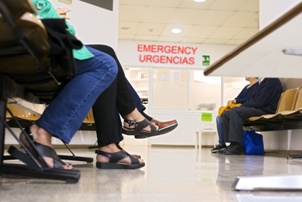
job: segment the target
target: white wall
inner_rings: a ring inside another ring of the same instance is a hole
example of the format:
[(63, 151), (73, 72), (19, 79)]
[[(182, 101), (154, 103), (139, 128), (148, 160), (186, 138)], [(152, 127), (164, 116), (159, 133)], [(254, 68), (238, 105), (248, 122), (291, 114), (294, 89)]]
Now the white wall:
[[(212, 64), (214, 62), (234, 48), (234, 46), (222, 45), (189, 44), (163, 43), (163, 45), (190, 46), (197, 47), (198, 50), (195, 56), (196, 60), (196, 64), (191, 66), (182, 65), (160, 64), (143, 64), (138, 61), (137, 44), (141, 43), (145, 44), (161, 44), (162, 43), (143, 42), (121, 40), (119, 43), (118, 52), (119, 58), (124, 67), (149, 67), (157, 70), (156, 79), (154, 81), (154, 86), (150, 86), (149, 95), (153, 92), (153, 97), (149, 96), (150, 100), (148, 107), (149, 114), (159, 120), (166, 120), (177, 119), (179, 125), (177, 129), (166, 135), (158, 137), (150, 138), (149, 143), (152, 145), (194, 145), (195, 141), (196, 131), (201, 130), (209, 125), (214, 129), (216, 128), (215, 121), (217, 110), (221, 102), (221, 89), (220, 80), (215, 84), (209, 82), (213, 80), (213, 77), (207, 77), (208, 83), (204, 81), (195, 81), (193, 72), (196, 70), (201, 70), (205, 67), (202, 66), (202, 55), (210, 55)], [(214, 103), (216, 107), (214, 111), (213, 119), (213, 123), (203, 123), (201, 120), (201, 110), (197, 110), (197, 106), (200, 104), (207, 104), (210, 103)], [(211, 145), (216, 144), (216, 137), (203, 137), (205, 145)], [(179, 81), (172, 80), (174, 71), (180, 72), (180, 76)], [(170, 76), (168, 80), (162, 79), (162, 74), (166, 74)], [(189, 89), (187, 86), (186, 79), (189, 75)], [(186, 106), (187, 99), (189, 99), (189, 106)], [(138, 140), (136, 144), (140, 144)]]
[[(262, 132), (264, 140), (265, 149), (282, 150), (301, 150), (302, 141), (301, 134), (302, 130), (292, 130), (291, 136), (288, 131), (284, 131)], [(259, 0), (260, 11), (259, 9), (260, 29), (261, 29), (279, 17), (287, 11), (302, 1), (300, 0)], [(282, 79), (284, 89), (293, 88), (298, 86), (302, 86), (302, 82), (301, 79)], [(288, 32), (295, 31), (293, 30), (288, 30)]]
[(56, 7), (64, 8), (68, 8), (72, 10), (68, 15), (71, 17), (70, 23), (75, 27), (77, 33), (77, 37), (85, 44), (106, 44), (111, 46), (116, 49), (118, 45), (118, 20), (119, 0), (114, 0), (113, 11), (111, 11), (77, 0), (73, 0), (71, 5), (62, 3), (57, 0), (51, 0), (52, 4)]
[(279, 17), (287, 11), (289, 10), (302, 1), (300, 0), (259, 0), (259, 26), (260, 30), (262, 29), (269, 24)]

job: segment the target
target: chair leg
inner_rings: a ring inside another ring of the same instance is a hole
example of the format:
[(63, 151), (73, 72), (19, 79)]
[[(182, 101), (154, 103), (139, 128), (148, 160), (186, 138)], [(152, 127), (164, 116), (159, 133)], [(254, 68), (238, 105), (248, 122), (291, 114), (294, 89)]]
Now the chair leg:
[[(1, 124), (0, 122), (0, 165), (1, 167), (3, 163), (4, 149), (5, 128), (4, 124)], [(4, 118), (6, 114), (6, 109), (7, 99), (0, 99), (0, 118), (2, 121), (3, 123), (4, 119)]]
[(65, 147), (69, 150), (72, 155), (71, 156), (65, 155), (57, 155), (62, 159), (76, 161), (83, 161), (88, 163), (92, 163), (93, 162), (93, 158), (89, 157), (87, 157), (75, 156), (75, 155), (71, 150), (66, 143), (64, 143)]
[(97, 141), (96, 142), (94, 145), (87, 147), (90, 149), (98, 148)]

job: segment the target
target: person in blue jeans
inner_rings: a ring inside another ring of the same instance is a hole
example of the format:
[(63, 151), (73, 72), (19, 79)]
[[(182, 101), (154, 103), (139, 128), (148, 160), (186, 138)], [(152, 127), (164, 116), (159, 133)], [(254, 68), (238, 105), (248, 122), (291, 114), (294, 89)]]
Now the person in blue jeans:
[[(257, 84), (258, 78), (256, 77), (245, 77), (245, 80), (251, 83), (249, 83), (249, 84), (244, 87), (234, 100), (231, 100), (227, 102), (229, 103), (233, 103), (235, 104), (240, 103), (242, 104), (246, 102), (250, 97), (252, 92)], [(224, 150), (226, 147), (224, 136), (224, 130), (222, 118), (221, 116), (217, 116), (216, 119), (216, 124), (218, 136), (218, 143), (211, 151), (212, 153), (216, 153)]]
[[(138, 111), (133, 100), (133, 96), (124, 80), (117, 78), (122, 78), (123, 74), (115, 58), (101, 51), (95, 49), (90, 46), (84, 46), (79, 50), (73, 50), (73, 55), (76, 60), (77, 72), (75, 76), (68, 82), (63, 87), (43, 113), (40, 119), (30, 126), (25, 129), (25, 131), (33, 141), (40, 157), (35, 157), (38, 159), (42, 157), (46, 167), (53, 168), (57, 168), (72, 169), (72, 165), (63, 163), (53, 149), (51, 142), (51, 137), (57, 137), (65, 143), (69, 143), (75, 133), (81, 125), (84, 119), (91, 107), (97, 111), (101, 109), (100, 113), (94, 114), (96, 121), (98, 140), (102, 141), (100, 148), (96, 151), (97, 155), (96, 167), (100, 168), (111, 169), (134, 169), (142, 167), (145, 165), (144, 161), (129, 154), (117, 145), (121, 140), (116, 126), (117, 118), (116, 107), (125, 120), (129, 120), (133, 125), (124, 122), (124, 128), (135, 137), (144, 138), (166, 133), (168, 132), (167, 128), (161, 128), (153, 124)], [(31, 0), (42, 18), (61, 18), (48, 0)], [(26, 147), (32, 147), (22, 131), (20, 138)], [(75, 29), (67, 22), (69, 32), (75, 35)]]
[[(24, 130), (30, 138), (28, 139), (25, 134), (21, 131), (20, 139), (26, 147), (32, 150), (36, 149), (39, 155), (34, 157), (46, 167), (53, 168), (68, 169), (72, 169), (72, 165), (62, 162), (53, 148), (51, 141), (52, 137), (56, 137), (65, 143), (69, 143), (76, 132), (82, 124), (85, 117), (91, 108), (103, 93), (116, 82), (116, 77), (118, 73), (118, 69), (117, 64), (113, 57), (107, 54), (88, 46), (84, 46), (78, 50), (73, 50), (73, 55), (75, 59), (77, 71), (73, 78), (62, 87), (37, 121), (33, 124)], [(138, 111), (133, 103), (129, 103), (133, 107), (125, 109), (125, 118), (139, 123), (143, 121), (144, 125), (138, 133), (157, 134), (157, 128), (142, 115)], [(48, 0), (32, 0), (33, 4), (39, 12), (40, 17), (45, 18), (61, 18)], [(117, 152), (109, 154), (115, 158), (112, 160), (123, 160), (128, 162), (131, 161), (128, 165), (132, 168), (136, 168), (144, 166), (143, 160), (132, 157), (126, 152), (119, 149), (116, 145), (112, 143)], [(69, 32), (75, 35), (75, 30), (71, 25), (67, 23)], [(120, 162), (115, 162), (115, 165), (126, 163), (122, 161)], [(111, 162), (103, 162), (107, 165), (111, 165)], [(33, 144), (29, 144), (32, 140)]]

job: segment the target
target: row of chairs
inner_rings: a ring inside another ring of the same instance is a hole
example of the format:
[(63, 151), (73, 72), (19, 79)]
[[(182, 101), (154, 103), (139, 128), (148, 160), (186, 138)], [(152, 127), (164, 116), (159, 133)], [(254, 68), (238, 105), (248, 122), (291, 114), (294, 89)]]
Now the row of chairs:
[(247, 124), (254, 124), (266, 122), (277, 122), (281, 121), (285, 119), (302, 119), (302, 88), (298, 87), (296, 88), (288, 89), (283, 92), (280, 97), (277, 107), (276, 112), (273, 114), (267, 114), (260, 116), (250, 117), (247, 122)]

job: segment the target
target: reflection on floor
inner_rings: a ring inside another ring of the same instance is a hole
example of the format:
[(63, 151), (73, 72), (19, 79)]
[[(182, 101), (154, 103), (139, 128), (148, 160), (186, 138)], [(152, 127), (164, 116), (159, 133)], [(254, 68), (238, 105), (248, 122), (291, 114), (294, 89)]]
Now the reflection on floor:
[[(271, 155), (269, 156), (227, 156), (220, 154), (211, 154), (209, 148), (202, 148), (200, 151), (193, 148), (170, 148), (138, 146), (124, 146), (129, 153), (141, 154), (146, 162), (146, 166), (139, 170), (99, 170), (95, 168), (95, 164), (85, 164), (77, 162), (73, 162), (76, 168), (81, 170), (81, 178), (78, 184), (66, 184), (56, 181), (50, 181), (34, 179), (26, 179), (7, 177), (0, 179), (0, 201), (70, 201), (74, 202), (81, 201), (150, 201), (155, 202), (160, 201), (174, 202), (210, 201), (208, 202), (233, 201), (283, 201), (302, 201), (302, 192), (294, 191), (290, 192), (280, 191), (234, 191), (231, 186), (237, 176), (265, 175), (288, 174), (302, 174), (302, 159), (297, 159), (287, 160), (284, 156), (280, 157)], [(87, 149), (72, 149), (76, 155), (89, 156), (94, 157), (94, 151)], [(67, 154), (67, 150), (58, 150), (59, 154)]]

